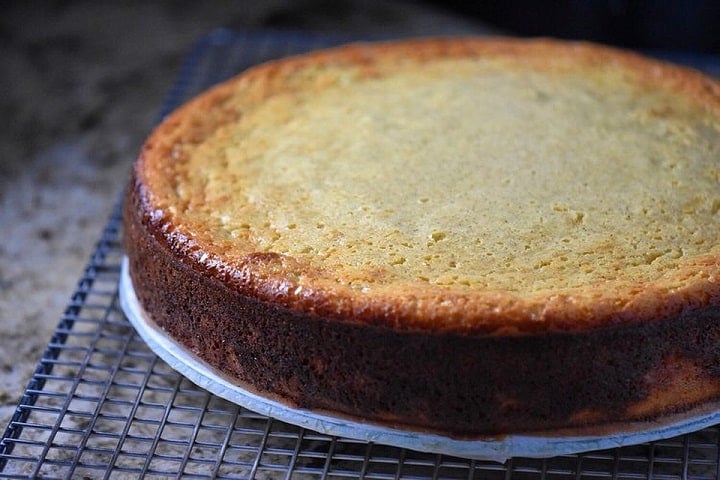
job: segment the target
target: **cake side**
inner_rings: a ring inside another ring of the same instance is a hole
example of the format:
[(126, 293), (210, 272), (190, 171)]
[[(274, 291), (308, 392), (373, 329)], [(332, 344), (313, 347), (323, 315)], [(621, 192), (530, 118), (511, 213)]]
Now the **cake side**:
[(199, 357), (244, 388), (295, 407), (395, 427), (465, 438), (477, 438), (514, 433), (570, 431), (605, 431), (608, 425), (653, 421), (720, 399), (720, 311), (716, 306), (698, 309), (676, 317), (577, 333), (548, 333), (536, 335), (493, 335), (406, 331), (379, 325), (345, 322), (297, 311), (241, 293), (179, 259), (141, 215), (137, 195), (131, 193), (125, 208), (126, 246), (134, 288), (141, 304), (157, 324)]

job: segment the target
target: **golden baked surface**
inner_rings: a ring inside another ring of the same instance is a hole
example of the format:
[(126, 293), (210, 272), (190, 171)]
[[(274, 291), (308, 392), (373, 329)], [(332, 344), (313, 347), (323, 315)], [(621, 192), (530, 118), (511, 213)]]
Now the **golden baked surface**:
[(243, 291), (299, 309), (348, 318), (365, 317), (433, 329), (471, 329), (483, 324), (497, 331), (569, 329), (572, 325), (655, 317), (679, 312), (686, 305), (718, 300), (720, 245), (720, 86), (698, 74), (600, 47), (539, 41), (471, 41), (424, 41), (399, 47), (359, 46), (260, 68), (223, 85), (171, 116), (150, 138), (135, 169), (154, 222), (162, 225), (171, 247)]

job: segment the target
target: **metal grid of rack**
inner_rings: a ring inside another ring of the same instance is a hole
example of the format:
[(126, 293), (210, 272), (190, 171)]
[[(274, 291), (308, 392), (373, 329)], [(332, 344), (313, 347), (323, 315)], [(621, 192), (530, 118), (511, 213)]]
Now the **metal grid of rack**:
[[(82, 277), (0, 443), (0, 478), (89, 478), (347, 478), (392, 479), (402, 478), (565, 479), (720, 478), (720, 429), (715, 427), (679, 437), (630, 447), (545, 459), (514, 458), (504, 464), (423, 453), (320, 434), (260, 415), (216, 397), (189, 382), (152, 353), (125, 318), (118, 304), (118, 283), (123, 252), (120, 243), (122, 224), (118, 205), (105, 228)], [(217, 30), (201, 41), (191, 53), (165, 105), (162, 114), (211, 85), (259, 61), (338, 43), (341, 39), (272, 33), (241, 34)]]

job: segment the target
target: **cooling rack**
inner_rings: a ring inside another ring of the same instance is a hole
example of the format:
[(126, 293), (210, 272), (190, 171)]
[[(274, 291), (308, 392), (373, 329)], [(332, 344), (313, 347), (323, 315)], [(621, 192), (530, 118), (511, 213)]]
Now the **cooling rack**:
[[(720, 428), (714, 427), (666, 440), (633, 446), (546, 459), (514, 458), (503, 464), (424, 453), (320, 434), (251, 412), (202, 390), (166, 365), (142, 341), (123, 314), (118, 301), (118, 285), (123, 252), (120, 242), (122, 225), (119, 203), (102, 233), (90, 260), (0, 442), (0, 478), (272, 478), (340, 479), (345, 478), (388, 479), (408, 478), (507, 479), (720, 479)], [(161, 111), (162, 116), (193, 95), (251, 65), (272, 58), (339, 43), (346, 39), (272, 32), (241, 33), (219, 30), (202, 39), (189, 55)], [(720, 63), (703, 58), (701, 68), (716, 72)]]

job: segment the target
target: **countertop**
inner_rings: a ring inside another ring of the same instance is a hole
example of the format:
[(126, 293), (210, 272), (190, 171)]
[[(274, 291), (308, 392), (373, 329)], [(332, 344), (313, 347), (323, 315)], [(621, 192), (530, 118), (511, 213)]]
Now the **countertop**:
[(6, 5), (0, 21), (0, 112), (5, 123), (0, 132), (0, 224), (2, 228), (0, 256), (0, 429), (7, 424), (32, 372), (58, 322), (97, 239), (125, 183), (134, 157), (157, 117), (163, 98), (175, 80), (181, 61), (196, 41), (218, 26), (239, 30), (268, 28), (362, 35), (407, 36), (414, 35), (481, 34), (493, 31), (484, 24), (417, 2), (344, 0), (335, 2), (274, 0), (263, 2), (214, 0), (205, 2), (177, 1), (140, 2), (46, 1), (13, 2)]

